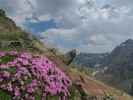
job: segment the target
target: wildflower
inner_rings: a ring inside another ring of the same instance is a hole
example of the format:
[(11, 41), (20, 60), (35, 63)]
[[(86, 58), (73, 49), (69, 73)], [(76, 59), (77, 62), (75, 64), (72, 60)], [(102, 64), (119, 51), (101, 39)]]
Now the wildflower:
[(18, 88), (17, 87), (14, 89), (14, 93), (16, 97), (19, 96), (20, 96), (20, 92)]
[[(0, 66), (0, 70), (3, 69), (9, 69), (15, 68), (15, 69), (14, 73), (11, 73), (10, 70), (0, 72), (0, 82), (2, 83), (0, 86), (0, 88), (9, 91), (10, 93), (14, 93), (14, 97), (13, 98), (21, 99), (28, 98), (24, 100), (35, 100), (33, 93), (36, 93), (37, 91), (42, 89), (42, 93), (41, 99), (44, 100), (42, 99), (46, 98), (47, 94), (60, 96), (58, 97), (63, 98), (65, 99), (63, 100), (67, 100), (68, 94), (69, 96), (69, 91), (68, 89), (71, 84), (71, 80), (65, 75), (63, 71), (62, 71), (51, 61), (46, 57), (40, 56), (33, 56), (29, 53), (25, 52), (20, 52), (20, 53), (15, 51), (12, 51), (8, 52), (0, 52), (0, 58), (6, 56), (11, 55), (15, 57), (16, 58), (11, 61), (10, 61), (5, 64), (1, 64)], [(63, 97), (59, 95), (63, 93)], [(6, 80), (4, 79), (9, 79), (5, 81), (7, 82), (2, 82)]]

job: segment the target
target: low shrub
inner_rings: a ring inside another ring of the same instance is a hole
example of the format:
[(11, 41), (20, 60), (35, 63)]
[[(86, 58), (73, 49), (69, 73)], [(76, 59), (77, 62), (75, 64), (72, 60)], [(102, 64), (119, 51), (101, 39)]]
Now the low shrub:
[(12, 100), (46, 100), (44, 99), (51, 100), (57, 100), (59, 99), (64, 100), (68, 100), (69, 95), (69, 88), (71, 85), (71, 80), (65, 75), (63, 71), (62, 71), (51, 61), (46, 57), (42, 56), (37, 56), (39, 55), (33, 56), (32, 54), (25, 52), (21, 52), (12, 51), (8, 52), (0, 52), (0, 90), (4, 91), (8, 91), (6, 92), (9, 93), (12, 98)]

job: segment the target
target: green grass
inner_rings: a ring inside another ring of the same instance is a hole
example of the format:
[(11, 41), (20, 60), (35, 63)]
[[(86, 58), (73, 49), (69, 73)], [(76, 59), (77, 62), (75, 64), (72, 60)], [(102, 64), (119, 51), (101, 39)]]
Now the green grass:
[(0, 22), (5, 22), (6, 20), (7, 19), (3, 16), (0, 16)]
[(4, 69), (0, 69), (0, 71), (5, 71), (9, 72), (13, 74), (16, 73), (16, 68), (14, 67), (10, 67), (12, 68)]
[(81, 100), (81, 95), (77, 88), (73, 85), (70, 89), (70, 95), (69, 100)]
[(35, 96), (35, 100), (41, 100), (41, 95), (40, 94), (36, 94)]
[(57, 96), (47, 96), (46, 100), (59, 100), (59, 97)]
[(10, 33), (12, 32), (7, 33), (9, 32), (5, 33), (0, 33), (0, 40), (17, 40), (25, 38), (28, 38), (26, 37), (25, 37), (23, 33), (18, 32)]
[(0, 100), (12, 100), (10, 95), (8, 94), (4, 91), (0, 90)]
[(5, 56), (0, 58), (0, 63), (6, 64), (5, 63), (15, 60), (14, 59), (16, 58), (13, 56)]

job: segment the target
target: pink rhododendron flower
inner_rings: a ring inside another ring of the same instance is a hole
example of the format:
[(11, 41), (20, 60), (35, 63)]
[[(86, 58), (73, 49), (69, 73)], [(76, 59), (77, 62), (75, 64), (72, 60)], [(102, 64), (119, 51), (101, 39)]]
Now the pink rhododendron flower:
[(39, 93), (37, 92), (39, 91), (42, 96), (41, 96), (42, 98), (40, 99), (44, 100), (48, 95), (56, 96), (55, 95), (60, 97), (58, 98), (63, 98), (63, 100), (68, 100), (69, 92), (69, 88), (71, 85), (71, 80), (66, 76), (64, 72), (59, 69), (55, 64), (46, 57), (40, 56), (33, 56), (32, 54), (25, 52), (20, 52), (12, 51), (8, 52), (0, 52), (0, 60), (1, 58), (1, 57), (10, 56), (16, 57), (11, 61), (6, 62), (8, 63), (0, 64), (0, 88), (9, 92), (15, 96), (13, 98), (18, 100), (35, 100), (35, 94)]

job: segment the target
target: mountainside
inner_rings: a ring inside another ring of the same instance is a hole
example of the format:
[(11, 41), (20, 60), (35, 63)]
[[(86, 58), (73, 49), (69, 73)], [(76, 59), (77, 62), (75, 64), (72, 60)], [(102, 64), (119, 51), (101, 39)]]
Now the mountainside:
[(105, 79), (103, 80), (111, 85), (113, 85), (122, 89), (126, 91), (131, 94), (133, 94), (133, 40), (131, 39), (130, 39), (126, 40), (126, 41), (122, 43), (113, 50), (105, 59), (106, 59), (104, 63), (102, 64), (107, 68), (101, 75), (101, 77), (99, 74), (97, 75), (98, 79)]
[[(60, 96), (62, 98), (60, 100), (132, 100), (132, 97), (123, 92), (113, 88), (103, 83), (96, 80), (91, 76), (86, 75), (85, 73), (79, 70), (75, 67), (71, 65), (69, 65), (69, 62), (71, 62), (71, 56), (70, 59), (66, 62), (63, 60), (68, 58), (61, 55), (63, 54), (56, 54), (55, 51), (50, 49), (46, 47), (35, 37), (31, 35), (31, 34), (24, 31), (20, 28), (16, 26), (16, 25), (12, 20), (7, 17), (6, 16), (4, 11), (0, 9), (0, 100), (44, 100), (45, 96), (47, 96), (45, 100), (59, 100)], [(70, 86), (70, 80), (72, 83), (70, 89), (69, 89), (67, 85), (69, 84)], [(70, 92), (70, 94), (68, 94), (68, 89)], [(15, 51), (11, 51), (14, 50), (15, 48)], [(74, 55), (75, 57), (75, 52)], [(69, 81), (67, 80), (70, 79)]]
[(77, 55), (73, 61), (73, 63), (77, 65), (82, 66), (93, 68), (101, 66), (102, 63), (105, 57), (108, 56), (108, 53), (102, 54), (97, 54), (85, 53), (81, 53)]
[(127, 40), (116, 47), (112, 52), (103, 54), (97, 54), (83, 53), (77, 54), (72, 63), (82, 67), (92, 68), (94, 69), (94, 73), (92, 74), (96, 75), (96, 78), (100, 80), (105, 82), (110, 85), (115, 86), (115, 87), (123, 90), (130, 94), (133, 94), (133, 40), (131, 39), (129, 39)]
[(43, 51), (44, 47), (43, 49), (43, 44), (34, 36), (30, 33), (28, 33), (21, 29), (20, 27), (16, 26), (16, 24), (9, 18), (8, 18), (3, 10), (0, 10), (0, 48), (1, 50), (5, 49), (3, 50), (8, 49), (6, 50), (10, 49), (8, 50), (13, 49), (19, 49), (38, 51)]
[[(116, 100), (132, 100), (132, 97), (131, 97), (124, 92), (122, 91), (120, 91), (105, 84), (104, 83), (97, 80), (94, 77), (90, 76), (89, 76), (83, 72), (77, 69), (75, 65), (75, 67), (72, 65), (68, 66), (61, 61), (63, 60), (60, 60), (60, 58), (54, 55), (51, 56), (49, 55), (46, 56), (57, 64), (55, 65), (57, 65), (69, 76), (73, 83), (73, 85), (75, 85), (80, 93), (83, 94), (83, 98), (85, 96), (86, 98), (85, 94), (88, 94), (89, 95), (87, 99), (82, 99), (76, 98), (73, 100), (109, 100), (107, 99)], [(79, 95), (74, 94), (78, 97)]]

